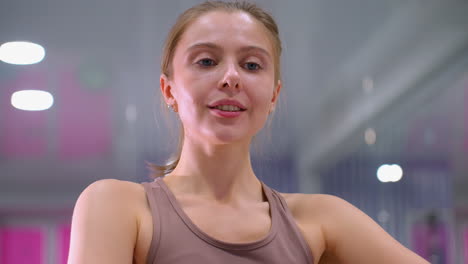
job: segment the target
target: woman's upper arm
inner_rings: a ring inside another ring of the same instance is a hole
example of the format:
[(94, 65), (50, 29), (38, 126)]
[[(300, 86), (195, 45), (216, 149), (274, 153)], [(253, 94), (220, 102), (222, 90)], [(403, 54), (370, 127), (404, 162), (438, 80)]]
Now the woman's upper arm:
[(396, 263), (427, 264), (429, 263), (419, 256), (402, 245), (381, 228), (376, 222), (357, 208), (345, 201), (337, 197), (326, 195), (321, 199), (324, 207), (327, 213), (323, 216), (327, 218), (323, 222), (323, 229), (327, 247), (326, 251), (332, 254), (334, 260), (335, 258), (341, 263), (352, 263), (367, 264), (376, 263), (385, 264)]
[(72, 221), (71, 236), (68, 264), (121, 264), (128, 264), (133, 262), (133, 254), (137, 233), (137, 220), (135, 212), (132, 205), (131, 192), (129, 192), (129, 183), (115, 180), (100, 180), (90, 185), (82, 192), (77, 201), (74, 209)]

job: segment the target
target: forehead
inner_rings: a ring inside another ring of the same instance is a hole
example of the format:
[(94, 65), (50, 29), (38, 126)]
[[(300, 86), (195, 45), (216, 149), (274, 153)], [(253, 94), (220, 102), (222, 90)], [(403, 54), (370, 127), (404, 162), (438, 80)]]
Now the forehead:
[(271, 35), (264, 25), (247, 13), (238, 11), (231, 12), (223, 11), (212, 11), (201, 16), (191, 23), (184, 33), (178, 45), (182, 49), (186, 49), (192, 45), (199, 42), (210, 42), (221, 46), (227, 48), (231, 47), (256, 46), (264, 49), (272, 55), (273, 45)]

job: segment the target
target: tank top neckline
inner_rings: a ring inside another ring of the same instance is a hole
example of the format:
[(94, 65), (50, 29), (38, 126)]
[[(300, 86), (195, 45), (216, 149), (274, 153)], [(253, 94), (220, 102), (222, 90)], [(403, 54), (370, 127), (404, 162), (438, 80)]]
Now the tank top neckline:
[(154, 181), (158, 183), (167, 195), (173, 208), (189, 229), (201, 239), (210, 244), (217, 247), (230, 250), (251, 250), (265, 246), (273, 240), (277, 233), (277, 228), (279, 217), (276, 204), (272, 194), (272, 190), (261, 181), (262, 189), (268, 201), (271, 220), (270, 229), (264, 238), (251, 242), (243, 243), (233, 243), (219, 240), (209, 235), (203, 231), (192, 221), (179, 204), (175, 196), (169, 188), (167, 184), (160, 178), (158, 178)]

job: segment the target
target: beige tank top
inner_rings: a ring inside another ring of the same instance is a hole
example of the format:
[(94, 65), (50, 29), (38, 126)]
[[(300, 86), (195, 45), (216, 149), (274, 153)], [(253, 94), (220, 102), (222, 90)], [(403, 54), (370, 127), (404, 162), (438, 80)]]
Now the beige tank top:
[(185, 213), (168, 187), (160, 177), (152, 182), (146, 182), (142, 183), (146, 191), (153, 220), (153, 235), (147, 260), (147, 264), (207, 264), (215, 263), (232, 264), (266, 264), (282, 264), (289, 263), (300, 264), (313, 263), (313, 256), (292, 215), (284, 199), (279, 193), (262, 183), (263, 191), (268, 200), (272, 219), (270, 231), (262, 240), (246, 243), (229, 243), (218, 240), (210, 236), (197, 227)]

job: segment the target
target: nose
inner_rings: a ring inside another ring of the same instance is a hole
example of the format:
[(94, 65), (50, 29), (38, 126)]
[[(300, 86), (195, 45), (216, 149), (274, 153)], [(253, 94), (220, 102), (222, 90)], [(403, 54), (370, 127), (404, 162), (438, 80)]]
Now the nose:
[(230, 90), (238, 90), (240, 87), (240, 75), (239, 70), (236, 64), (234, 63), (228, 63), (226, 66), (224, 74), (220, 84), (221, 89), (222, 88), (230, 88)]

